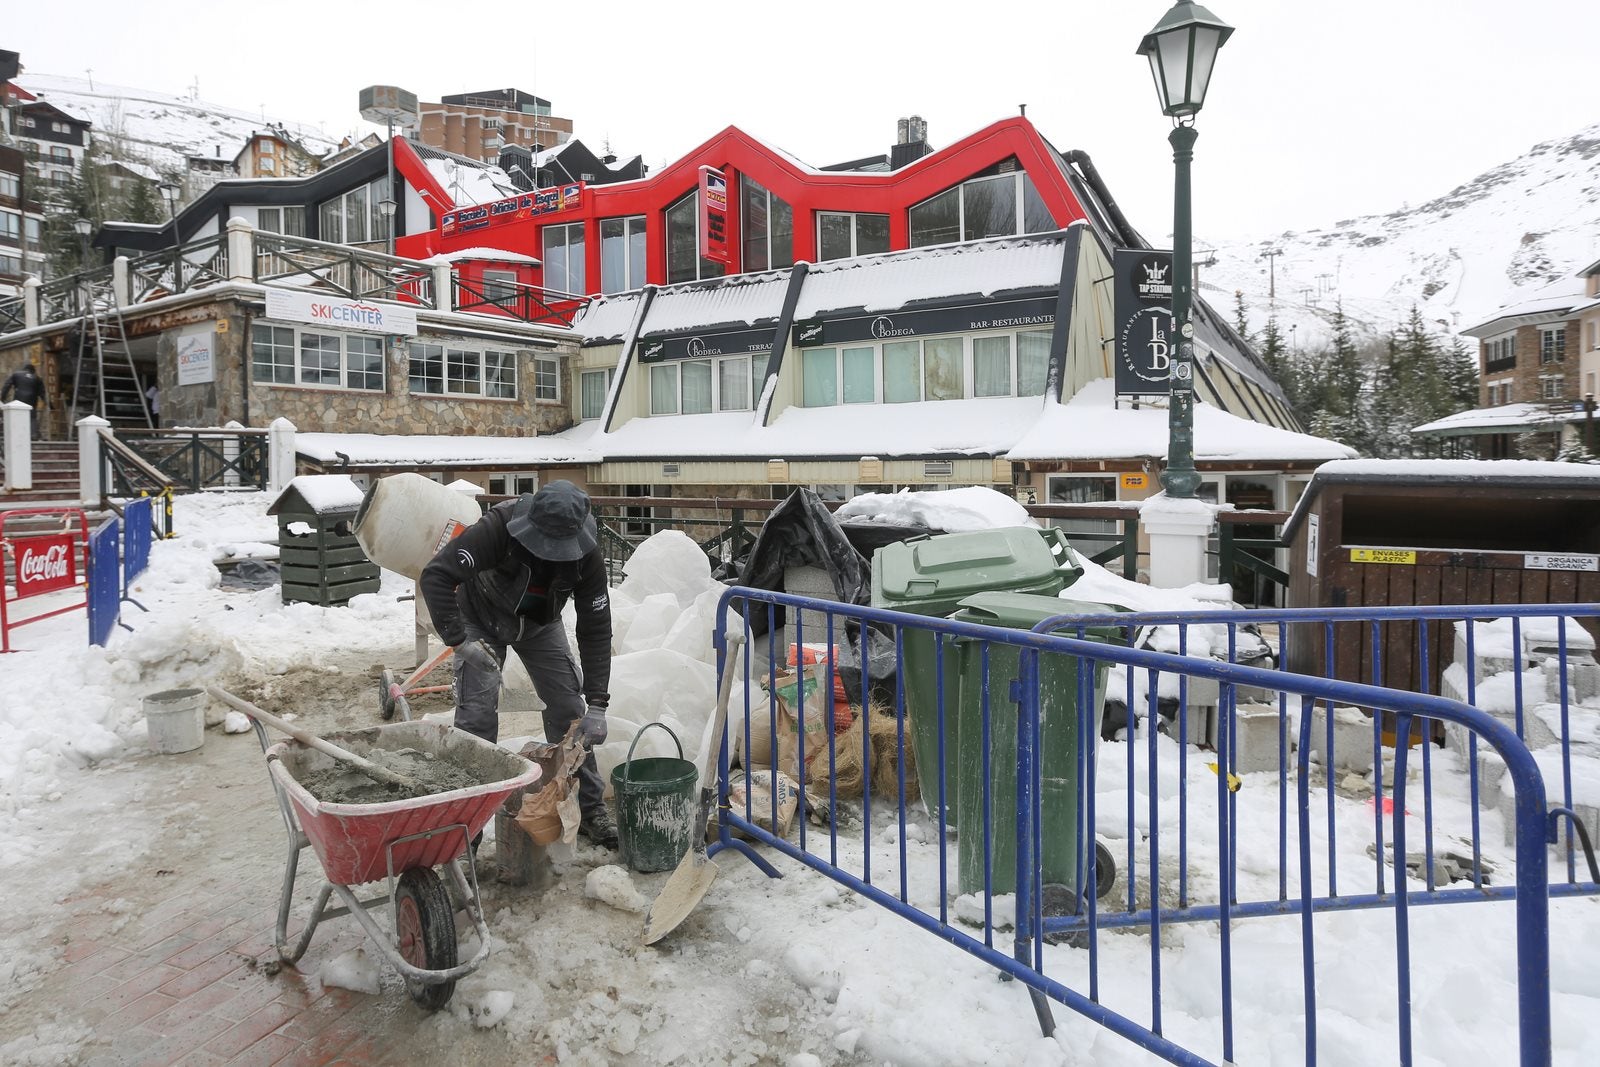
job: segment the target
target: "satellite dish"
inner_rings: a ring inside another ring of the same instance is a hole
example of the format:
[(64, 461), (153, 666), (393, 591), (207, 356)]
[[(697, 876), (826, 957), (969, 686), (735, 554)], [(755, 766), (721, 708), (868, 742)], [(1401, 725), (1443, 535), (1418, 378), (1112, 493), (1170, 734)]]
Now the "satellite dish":
[(415, 124), (419, 114), (418, 101), (415, 93), (394, 86), (378, 85), (360, 89), (359, 100), (360, 114), (363, 119), (376, 124), (407, 126)]

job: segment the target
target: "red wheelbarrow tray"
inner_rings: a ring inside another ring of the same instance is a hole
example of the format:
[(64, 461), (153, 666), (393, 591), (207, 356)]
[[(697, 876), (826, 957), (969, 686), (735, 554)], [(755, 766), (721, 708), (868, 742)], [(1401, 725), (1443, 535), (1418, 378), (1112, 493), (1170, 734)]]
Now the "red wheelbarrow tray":
[[(415, 798), (370, 804), (324, 803), (303, 787), (295, 776), (334, 766), (334, 759), (295, 740), (278, 743), (267, 752), (270, 773), (294, 806), (302, 829), (331, 883), (349, 886), (376, 881), (412, 868), (437, 866), (448, 862), (462, 851), (467, 841), (481, 830), (507, 796), (538, 781), (540, 766), (513, 752), (440, 722), (399, 722), (329, 735), (328, 740), (366, 757), (374, 750), (416, 749), (467, 769), (481, 777), (498, 779), (485, 784)], [(465, 835), (446, 833), (415, 837), (456, 825), (465, 826)]]

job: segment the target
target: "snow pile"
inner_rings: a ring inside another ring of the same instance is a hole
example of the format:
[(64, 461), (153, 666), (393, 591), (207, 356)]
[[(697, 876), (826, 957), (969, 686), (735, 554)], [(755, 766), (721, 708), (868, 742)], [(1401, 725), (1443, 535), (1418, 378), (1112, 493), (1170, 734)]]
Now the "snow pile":
[(914, 492), (906, 489), (894, 494), (862, 494), (845, 503), (835, 513), (835, 519), (899, 525), (916, 525), (951, 533), (979, 531), (1018, 526), (1037, 526), (1024, 507), (1013, 498), (985, 486), (972, 486), (942, 491)]
[(312, 510), (319, 515), (337, 511), (353, 510), (359, 507), (363, 499), (363, 491), (350, 476), (341, 474), (326, 474), (322, 475), (303, 475), (293, 478), (284, 492), (285, 496), (291, 492), (297, 493)]
[(510, 1013), (515, 1004), (515, 994), (508, 990), (492, 990), (473, 997), (463, 997), (461, 1006), (476, 1027), (486, 1029), (498, 1026)]
[(625, 912), (642, 913), (648, 909), (650, 903), (636, 888), (627, 870), (620, 865), (610, 864), (593, 869), (585, 879), (584, 896)]
[(372, 995), (381, 993), (381, 972), (376, 962), (367, 956), (364, 948), (358, 947), (326, 961), (318, 971), (318, 978), (324, 988), (340, 988)]

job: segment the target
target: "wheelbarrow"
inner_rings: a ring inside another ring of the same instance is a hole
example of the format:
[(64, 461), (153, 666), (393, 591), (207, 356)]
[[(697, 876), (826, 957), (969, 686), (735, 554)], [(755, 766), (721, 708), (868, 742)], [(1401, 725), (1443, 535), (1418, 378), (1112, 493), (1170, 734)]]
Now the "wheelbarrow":
[(450, 691), (452, 687), (451, 683), (427, 685), (420, 684), (426, 677), (453, 655), (453, 648), (447, 646), (425, 661), (402, 681), (392, 669), (385, 668), (381, 671), (378, 685), (380, 710), (384, 721), (392, 721), (398, 713), (401, 721), (411, 721), (409, 697), (425, 694)]
[[(417, 798), (365, 804), (324, 803), (306, 790), (297, 777), (335, 765), (330, 757), (295, 740), (272, 744), (262, 724), (252, 718), (290, 841), (273, 942), (281, 962), (292, 966), (301, 959), (320, 921), (347, 915), (355, 917), (385, 960), (404, 978), (409, 997), (427, 1010), (439, 1010), (451, 999), (457, 979), (474, 971), (489, 956), (489, 937), (474, 867), (461, 861), (471, 842), (510, 794), (533, 785), (542, 774), (537, 763), (442, 723), (398, 722), (327, 737), (359, 755), (376, 750), (414, 749), (474, 770), (493, 782)], [(310, 846), (327, 876), (299, 938), (290, 945), (288, 927), (300, 853)], [(474, 927), (479, 946), (470, 960), (459, 961), (454, 903), (435, 867), (443, 866)], [(382, 881), (388, 891), (380, 897), (357, 898), (355, 887)], [(387, 904), (391, 930), (384, 930), (369, 912)], [(333, 896), (342, 906), (328, 907)]]

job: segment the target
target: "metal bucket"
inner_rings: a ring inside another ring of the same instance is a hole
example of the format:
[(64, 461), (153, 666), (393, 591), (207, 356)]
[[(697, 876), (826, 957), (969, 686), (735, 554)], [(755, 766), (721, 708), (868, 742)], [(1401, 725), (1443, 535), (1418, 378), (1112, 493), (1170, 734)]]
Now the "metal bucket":
[[(656, 721), (642, 728), (631, 743), (626, 760), (612, 770), (611, 778), (617, 802), (619, 850), (624, 864), (638, 873), (650, 873), (674, 869), (690, 847), (697, 813), (698, 770), (693, 763), (682, 758), (681, 742), (667, 725)], [(657, 726), (667, 731), (678, 748), (679, 758), (663, 757), (633, 759), (633, 753), (645, 730)]]
[(203, 746), (207, 700), (203, 690), (190, 688), (170, 690), (148, 695), (143, 699), (143, 709), (146, 719), (149, 744), (155, 752), (169, 754), (187, 752)]

